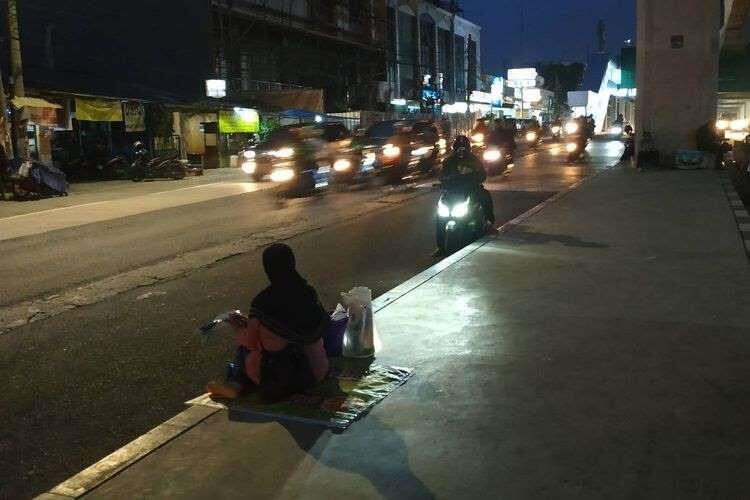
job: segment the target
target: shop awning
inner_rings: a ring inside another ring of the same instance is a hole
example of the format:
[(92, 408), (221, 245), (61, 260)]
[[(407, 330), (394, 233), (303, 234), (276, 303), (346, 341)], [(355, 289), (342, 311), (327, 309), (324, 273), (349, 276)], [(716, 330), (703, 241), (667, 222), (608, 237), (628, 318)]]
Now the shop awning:
[(20, 109), (24, 107), (46, 108), (51, 109), (62, 109), (61, 105), (49, 102), (44, 99), (32, 97), (15, 97), (11, 100), (13, 105), (16, 109)]

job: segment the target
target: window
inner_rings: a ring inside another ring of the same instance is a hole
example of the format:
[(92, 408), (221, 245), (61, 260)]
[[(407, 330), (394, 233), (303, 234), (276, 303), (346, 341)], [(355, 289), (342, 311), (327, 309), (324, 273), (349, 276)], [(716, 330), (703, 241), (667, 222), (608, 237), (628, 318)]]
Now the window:
[(456, 35), (455, 40), (455, 48), (454, 52), (455, 62), (455, 88), (457, 100), (459, 100), (466, 91), (466, 74), (465, 59), (466, 55), (465, 48), (465, 41), (464, 37)]

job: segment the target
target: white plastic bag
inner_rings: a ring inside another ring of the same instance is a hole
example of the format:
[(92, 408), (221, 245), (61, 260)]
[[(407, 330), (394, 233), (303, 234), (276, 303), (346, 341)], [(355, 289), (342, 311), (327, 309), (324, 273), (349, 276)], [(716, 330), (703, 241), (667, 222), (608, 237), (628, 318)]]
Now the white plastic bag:
[(372, 309), (372, 293), (370, 289), (365, 287), (357, 287), (346, 293), (342, 293), (342, 302), (348, 311), (349, 319), (343, 341), (343, 356), (351, 358), (368, 358), (374, 356), (375, 352), (374, 344), (375, 332), (374, 321)]

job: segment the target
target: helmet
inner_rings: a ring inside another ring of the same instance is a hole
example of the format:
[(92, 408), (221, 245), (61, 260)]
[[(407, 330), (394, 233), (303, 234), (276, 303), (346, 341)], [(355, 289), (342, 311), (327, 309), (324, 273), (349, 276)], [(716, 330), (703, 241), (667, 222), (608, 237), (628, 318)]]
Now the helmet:
[(470, 151), (471, 147), (471, 143), (467, 137), (463, 135), (458, 135), (455, 139), (453, 146), (453, 151), (460, 155), (463, 155)]
[(133, 145), (134, 149), (136, 150), (140, 150), (145, 148), (144, 144), (140, 141), (136, 141)]

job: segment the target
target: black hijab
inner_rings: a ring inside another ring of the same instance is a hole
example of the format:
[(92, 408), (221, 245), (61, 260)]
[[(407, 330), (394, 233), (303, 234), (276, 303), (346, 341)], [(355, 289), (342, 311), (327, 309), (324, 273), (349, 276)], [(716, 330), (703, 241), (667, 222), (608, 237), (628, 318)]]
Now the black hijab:
[(321, 304), (314, 288), (308, 284), (296, 270), (296, 263), (293, 251), (288, 245), (278, 243), (270, 246), (263, 251), (263, 265), (270, 282), (269, 286), (259, 293), (252, 302), (250, 316), (256, 318), (269, 329), (290, 342), (301, 344), (311, 344), (320, 339), (330, 319)]

